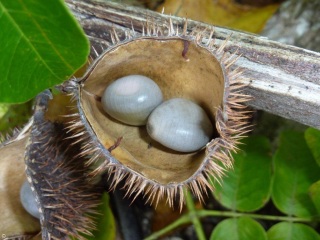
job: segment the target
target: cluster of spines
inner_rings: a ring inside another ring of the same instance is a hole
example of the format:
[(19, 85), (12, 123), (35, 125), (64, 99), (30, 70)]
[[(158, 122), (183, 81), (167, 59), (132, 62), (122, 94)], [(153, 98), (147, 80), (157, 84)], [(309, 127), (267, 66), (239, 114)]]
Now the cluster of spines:
[(19, 131), (18, 129), (14, 129), (12, 132), (12, 134), (6, 133), (8, 134), (1, 134), (0, 132), (0, 147), (1, 147), (8, 144), (11, 140), (15, 138), (15, 137), (18, 133)]
[(30, 121), (21, 128), (15, 128), (5, 135), (4, 135), (0, 133), (0, 147), (6, 146), (7, 145), (15, 141), (17, 141), (24, 138), (29, 130), (31, 126), (33, 121), (32, 122), (32, 118)]
[(68, 136), (62, 123), (51, 122), (45, 118), (45, 114), (48, 102), (51, 97), (49, 90), (37, 95), (36, 104), (30, 136), (26, 149), (25, 158), (27, 178), (36, 197), (35, 198), (39, 208), (42, 231), (42, 238), (48, 240), (68, 239), (72, 237), (79, 239), (86, 239), (85, 235), (92, 235), (91, 232), (95, 227), (94, 218), (95, 210), (101, 199), (101, 189), (87, 182), (85, 176), (87, 171), (84, 165), (83, 159), (73, 156), (77, 153), (79, 145), (75, 144), (71, 146), (65, 140)]
[[(240, 56), (235, 53), (230, 55), (226, 54), (224, 50), (228, 42), (228, 38), (217, 47), (213, 38), (214, 33), (214, 29), (193, 29), (188, 32), (187, 19), (182, 29), (175, 25), (170, 18), (168, 23), (163, 26), (159, 26), (154, 21), (150, 21), (142, 28), (141, 35), (133, 29), (125, 34), (126, 38), (121, 41), (115, 30), (111, 34), (112, 47), (116, 47), (124, 42), (133, 40), (142, 37), (176, 37), (194, 42), (199, 46), (204, 47), (220, 60), (226, 74), (224, 99), (222, 107), (217, 109), (216, 118), (216, 127), (219, 137), (207, 144), (206, 151), (206, 156), (202, 165), (197, 172), (185, 182), (175, 184), (163, 185), (148, 179), (126, 167), (112, 157), (112, 154), (100, 144), (92, 130), (88, 124), (84, 124), (86, 121), (83, 112), (72, 115), (69, 127), (69, 131), (74, 131), (74, 137), (84, 143), (80, 155), (89, 157), (87, 164), (90, 165), (97, 161), (102, 159), (103, 163), (99, 166), (95, 168), (91, 174), (93, 176), (107, 172), (113, 189), (119, 184), (121, 180), (124, 180), (124, 187), (127, 191), (128, 196), (135, 195), (134, 200), (139, 194), (143, 194), (147, 202), (153, 203), (157, 204), (161, 198), (165, 197), (170, 206), (174, 205), (176, 199), (179, 203), (181, 209), (184, 202), (184, 192), (185, 188), (189, 188), (200, 200), (203, 200), (203, 194), (207, 194), (208, 189), (213, 190), (213, 185), (212, 180), (219, 182), (226, 169), (232, 168), (233, 162), (232, 153), (238, 150), (237, 146), (241, 140), (252, 127), (247, 123), (250, 116), (244, 103), (250, 100), (250, 97), (242, 93), (244, 85), (240, 83), (239, 79), (242, 73), (240, 68), (232, 69), (233, 65)], [(75, 100), (79, 101), (78, 87), (73, 89), (76, 91), (71, 91)], [(96, 54), (95, 58), (99, 58), (99, 54), (93, 49)]]

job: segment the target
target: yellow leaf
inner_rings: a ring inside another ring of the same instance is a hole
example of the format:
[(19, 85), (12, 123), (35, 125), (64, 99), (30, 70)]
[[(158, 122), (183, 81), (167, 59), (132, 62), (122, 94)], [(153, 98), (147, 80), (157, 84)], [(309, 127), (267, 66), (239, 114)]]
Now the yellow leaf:
[(166, 0), (163, 5), (160, 6), (158, 10), (161, 11), (164, 7), (165, 13), (187, 18), (208, 23), (209, 24), (218, 25), (250, 32), (257, 33), (261, 31), (267, 21), (273, 14), (277, 10), (279, 5), (275, 4), (259, 8), (255, 7), (245, 6), (237, 4), (232, 0)]

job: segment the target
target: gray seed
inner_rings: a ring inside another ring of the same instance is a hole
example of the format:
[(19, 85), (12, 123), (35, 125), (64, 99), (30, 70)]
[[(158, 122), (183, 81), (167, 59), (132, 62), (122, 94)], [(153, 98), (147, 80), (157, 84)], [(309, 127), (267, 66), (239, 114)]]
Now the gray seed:
[(40, 214), (38, 208), (34, 195), (31, 189), (31, 187), (28, 181), (25, 181), (22, 186), (20, 190), (20, 200), (25, 210), (33, 216), (39, 219), (40, 218)]
[(130, 75), (119, 79), (110, 84), (106, 89), (102, 97), (102, 106), (105, 111), (112, 117), (122, 122), (130, 125), (139, 126), (145, 125), (148, 117), (154, 108), (158, 106), (162, 102), (163, 98), (161, 91), (157, 84), (149, 78), (141, 75)]
[(175, 98), (164, 102), (155, 109), (149, 116), (147, 126), (147, 130), (151, 138), (165, 146), (174, 150), (182, 152), (191, 152), (199, 150), (207, 144), (211, 140), (213, 133), (213, 127), (206, 113), (200, 106), (189, 100), (179, 98)]

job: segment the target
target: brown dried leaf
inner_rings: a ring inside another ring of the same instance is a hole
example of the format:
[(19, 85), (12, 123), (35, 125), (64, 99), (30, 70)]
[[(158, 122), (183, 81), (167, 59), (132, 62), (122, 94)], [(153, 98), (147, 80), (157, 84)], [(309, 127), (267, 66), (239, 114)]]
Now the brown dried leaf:
[(273, 14), (278, 8), (279, 4), (272, 4), (262, 7), (258, 7), (244, 6), (237, 4), (232, 0), (224, 0), (216, 1), (208, 0), (186, 1), (166, 0), (164, 4), (159, 7), (157, 11), (161, 11), (164, 7), (165, 13), (200, 21), (216, 25), (225, 26), (236, 29), (240, 29), (245, 31), (257, 33), (261, 31), (265, 24), (265, 23)]

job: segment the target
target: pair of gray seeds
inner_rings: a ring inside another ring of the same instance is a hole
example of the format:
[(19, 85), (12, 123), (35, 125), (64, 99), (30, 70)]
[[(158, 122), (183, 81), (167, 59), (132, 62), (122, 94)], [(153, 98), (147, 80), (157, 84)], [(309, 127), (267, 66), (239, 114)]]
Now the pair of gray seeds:
[(139, 126), (147, 125), (147, 131), (151, 138), (165, 146), (171, 149), (182, 152), (191, 152), (199, 150), (209, 142), (213, 134), (213, 127), (205, 111), (199, 106), (190, 100), (179, 98), (174, 98), (163, 102), (163, 96), (159, 87), (154, 81), (147, 77), (140, 75), (129, 75), (116, 80), (109, 85), (105, 90), (102, 97), (102, 106), (105, 112), (114, 118), (128, 125)]

